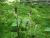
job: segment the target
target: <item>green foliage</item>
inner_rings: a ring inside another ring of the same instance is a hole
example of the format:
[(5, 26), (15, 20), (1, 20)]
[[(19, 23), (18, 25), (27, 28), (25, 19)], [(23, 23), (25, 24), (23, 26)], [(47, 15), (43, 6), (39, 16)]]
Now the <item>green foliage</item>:
[[(47, 38), (50, 38), (50, 36), (49, 36), (50, 34), (49, 34), (50, 32), (48, 33), (48, 31), (46, 32), (46, 30), (49, 30), (49, 29), (47, 29), (45, 30), (46, 27), (50, 27), (50, 7), (48, 6), (47, 5), (45, 6), (45, 5), (31, 5), (31, 6), (27, 5), (24, 4), (24, 5), (19, 3), (15, 3), (15, 2), (10, 5), (8, 5), (7, 3), (0, 3), (0, 38), (18, 38), (19, 37), (19, 38), (34, 38), (35, 37), (35, 38), (46, 38), (47, 37)], [(18, 14), (14, 13), (15, 11), (14, 11), (15, 9), (14, 8), (16, 7), (17, 8), (17, 12)], [(45, 35), (48, 33), (48, 36)], [(19, 36), (18, 36), (18, 33), (19, 33)], [(17, 15), (19, 16), (17, 17)], [(19, 25), (19, 27), (17, 27)], [(13, 30), (11, 31), (11, 30)], [(19, 29), (19, 30), (18, 30)], [(15, 32), (16, 31), (16, 32)], [(19, 31), (19, 32), (18, 31)], [(46, 32), (46, 33), (45, 32)]]
[(0, 2), (4, 2), (6, 0), (0, 0)]

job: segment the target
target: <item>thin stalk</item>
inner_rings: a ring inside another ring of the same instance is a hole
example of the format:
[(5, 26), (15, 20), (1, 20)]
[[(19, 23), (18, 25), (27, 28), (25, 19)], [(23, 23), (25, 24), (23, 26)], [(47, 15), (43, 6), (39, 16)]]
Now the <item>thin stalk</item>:
[(17, 31), (18, 37), (16, 38), (19, 38), (19, 27), (18, 20), (18, 16), (17, 7), (15, 7), (15, 12), (17, 15), (17, 20), (16, 18), (17, 22)]

